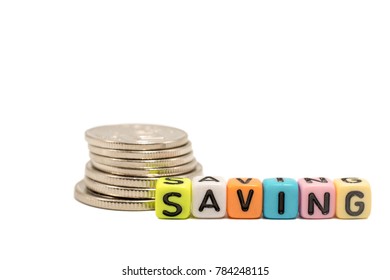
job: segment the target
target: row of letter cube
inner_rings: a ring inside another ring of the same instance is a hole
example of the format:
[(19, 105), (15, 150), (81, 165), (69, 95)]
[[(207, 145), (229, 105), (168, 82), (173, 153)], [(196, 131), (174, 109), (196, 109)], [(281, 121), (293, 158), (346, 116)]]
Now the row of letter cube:
[(337, 179), (333, 181), (324, 177), (310, 178), (302, 178), (297, 181), (290, 178), (269, 178), (262, 181), (254, 178), (235, 178), (229, 179), (227, 184), (222, 177), (198, 176), (191, 180), (187, 178), (176, 178), (168, 177), (158, 179), (156, 187), (156, 215), (160, 218), (185, 219), (191, 216), (198, 218), (221, 218), (225, 217), (241, 219), (253, 219), (262, 217), (270, 219), (295, 219), (298, 215), (305, 219), (323, 219), (336, 217), (342, 219), (349, 219), (366, 218), (370, 215), (371, 203), (371, 191), (369, 183), (364, 179), (352, 177)]

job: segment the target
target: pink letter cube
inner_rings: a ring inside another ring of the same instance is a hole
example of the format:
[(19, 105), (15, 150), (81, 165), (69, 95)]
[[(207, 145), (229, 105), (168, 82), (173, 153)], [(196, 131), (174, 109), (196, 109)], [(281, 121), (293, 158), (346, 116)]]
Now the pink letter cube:
[(318, 177), (316, 178), (302, 178), (298, 180), (299, 190), (299, 210), (301, 218), (310, 219), (318, 219), (333, 218), (335, 214), (336, 193), (335, 188), (333, 182), (329, 179), (322, 177)]

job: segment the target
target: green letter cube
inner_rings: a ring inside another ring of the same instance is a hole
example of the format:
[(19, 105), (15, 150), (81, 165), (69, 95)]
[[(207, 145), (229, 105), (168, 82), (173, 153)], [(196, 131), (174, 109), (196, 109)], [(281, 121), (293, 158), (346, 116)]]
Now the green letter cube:
[(185, 219), (189, 218), (191, 211), (191, 195), (192, 183), (189, 178), (180, 178), (167, 177), (163, 178), (159, 178), (156, 183), (155, 206), (155, 210), (157, 218), (166, 219)]

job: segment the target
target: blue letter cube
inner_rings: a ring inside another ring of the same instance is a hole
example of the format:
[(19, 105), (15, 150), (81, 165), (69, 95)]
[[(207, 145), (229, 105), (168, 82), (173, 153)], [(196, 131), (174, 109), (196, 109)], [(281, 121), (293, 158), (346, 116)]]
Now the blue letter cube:
[(263, 196), (264, 200), (263, 207), (263, 217), (270, 219), (295, 219), (298, 214), (298, 183), (294, 179), (288, 178), (270, 178), (263, 181)]

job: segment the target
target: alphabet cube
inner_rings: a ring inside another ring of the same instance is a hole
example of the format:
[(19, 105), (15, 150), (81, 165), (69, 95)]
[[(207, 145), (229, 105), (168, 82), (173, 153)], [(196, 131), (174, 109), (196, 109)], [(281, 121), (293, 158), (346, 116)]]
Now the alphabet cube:
[(156, 183), (155, 202), (155, 210), (157, 218), (166, 219), (185, 219), (190, 216), (191, 208), (191, 180), (187, 178), (180, 178), (166, 177), (164, 178), (159, 178)]
[(226, 213), (226, 183), (222, 177), (201, 176), (197, 176), (193, 178), (192, 185), (192, 216), (199, 218), (223, 218)]
[(263, 214), (265, 218), (272, 219), (295, 219), (298, 214), (298, 186), (297, 182), (293, 179), (287, 178), (270, 178), (263, 180), (263, 194), (264, 198), (263, 207)]
[(262, 211), (263, 190), (261, 181), (259, 179), (251, 178), (233, 178), (229, 180), (227, 186), (227, 212), (229, 217), (232, 218), (248, 219), (255, 218), (260, 218)]
[(298, 180), (299, 190), (299, 210), (301, 218), (310, 219), (318, 219), (333, 218), (335, 214), (335, 202), (336, 204), (335, 189), (332, 180), (322, 177), (316, 178), (303, 178)]
[(342, 178), (334, 180), (334, 184), (336, 189), (337, 198), (336, 205), (336, 216), (341, 219), (351, 219), (366, 218), (370, 215), (371, 207), (371, 191), (369, 183), (365, 179), (350, 177), (348, 178)]

